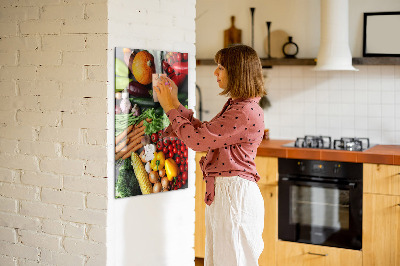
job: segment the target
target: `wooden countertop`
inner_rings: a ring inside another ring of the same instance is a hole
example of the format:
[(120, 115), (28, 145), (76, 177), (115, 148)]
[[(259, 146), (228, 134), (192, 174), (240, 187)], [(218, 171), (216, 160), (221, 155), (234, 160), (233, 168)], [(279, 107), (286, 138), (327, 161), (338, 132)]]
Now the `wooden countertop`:
[(353, 151), (330, 150), (306, 148), (302, 148), (282, 147), (282, 145), (295, 141), (293, 140), (263, 140), (257, 152), (257, 156), (263, 156), (283, 158), (318, 160), (365, 163), (385, 164), (394, 165), (400, 165), (400, 145), (377, 145), (367, 150), (361, 152)]

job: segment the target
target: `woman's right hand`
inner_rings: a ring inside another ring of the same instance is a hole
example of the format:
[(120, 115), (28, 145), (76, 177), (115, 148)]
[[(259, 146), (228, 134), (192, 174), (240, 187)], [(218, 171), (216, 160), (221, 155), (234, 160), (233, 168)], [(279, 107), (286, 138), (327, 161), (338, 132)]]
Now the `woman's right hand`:
[(178, 99), (178, 88), (176, 84), (169, 78), (164, 76), (160, 76), (160, 81), (164, 83), (168, 83), (171, 87), (171, 96), (173, 103), (174, 107), (177, 108), (179, 107), (180, 103)]

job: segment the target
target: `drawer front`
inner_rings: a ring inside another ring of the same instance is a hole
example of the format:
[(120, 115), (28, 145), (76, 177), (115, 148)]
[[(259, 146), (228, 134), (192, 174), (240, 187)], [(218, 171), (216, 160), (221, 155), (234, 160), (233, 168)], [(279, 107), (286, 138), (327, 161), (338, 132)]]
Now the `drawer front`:
[(395, 165), (373, 164), (363, 164), (363, 183), (364, 193), (373, 193), (391, 195), (400, 195), (400, 166)]
[(277, 266), (306, 266), (322, 266), (320, 265), (329, 266), (362, 266), (362, 253), (361, 251), (328, 247), (306, 244), (283, 241), (278, 241), (277, 262)]

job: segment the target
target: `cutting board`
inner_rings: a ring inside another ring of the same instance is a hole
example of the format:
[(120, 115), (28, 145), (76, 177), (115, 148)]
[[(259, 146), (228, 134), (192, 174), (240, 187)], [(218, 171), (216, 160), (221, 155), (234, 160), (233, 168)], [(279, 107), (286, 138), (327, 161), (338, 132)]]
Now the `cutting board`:
[(235, 18), (235, 16), (231, 16), (231, 27), (228, 29), (224, 31), (224, 48), (228, 47), (233, 44), (241, 43), (242, 31), (243, 30), (238, 29), (234, 26)]

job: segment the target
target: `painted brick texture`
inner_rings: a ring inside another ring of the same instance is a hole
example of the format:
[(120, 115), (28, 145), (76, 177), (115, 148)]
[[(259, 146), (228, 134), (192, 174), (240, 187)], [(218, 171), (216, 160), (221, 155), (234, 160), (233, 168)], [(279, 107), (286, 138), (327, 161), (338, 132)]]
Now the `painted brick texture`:
[(106, 0), (84, 0), (80, 1), (54, 0), (1, 0), (0, 5), (0, 211), (0, 265), (106, 265), (106, 242), (107, 184), (106, 173), (107, 97), (107, 54), (108, 30), (107, 21), (108, 13)]

